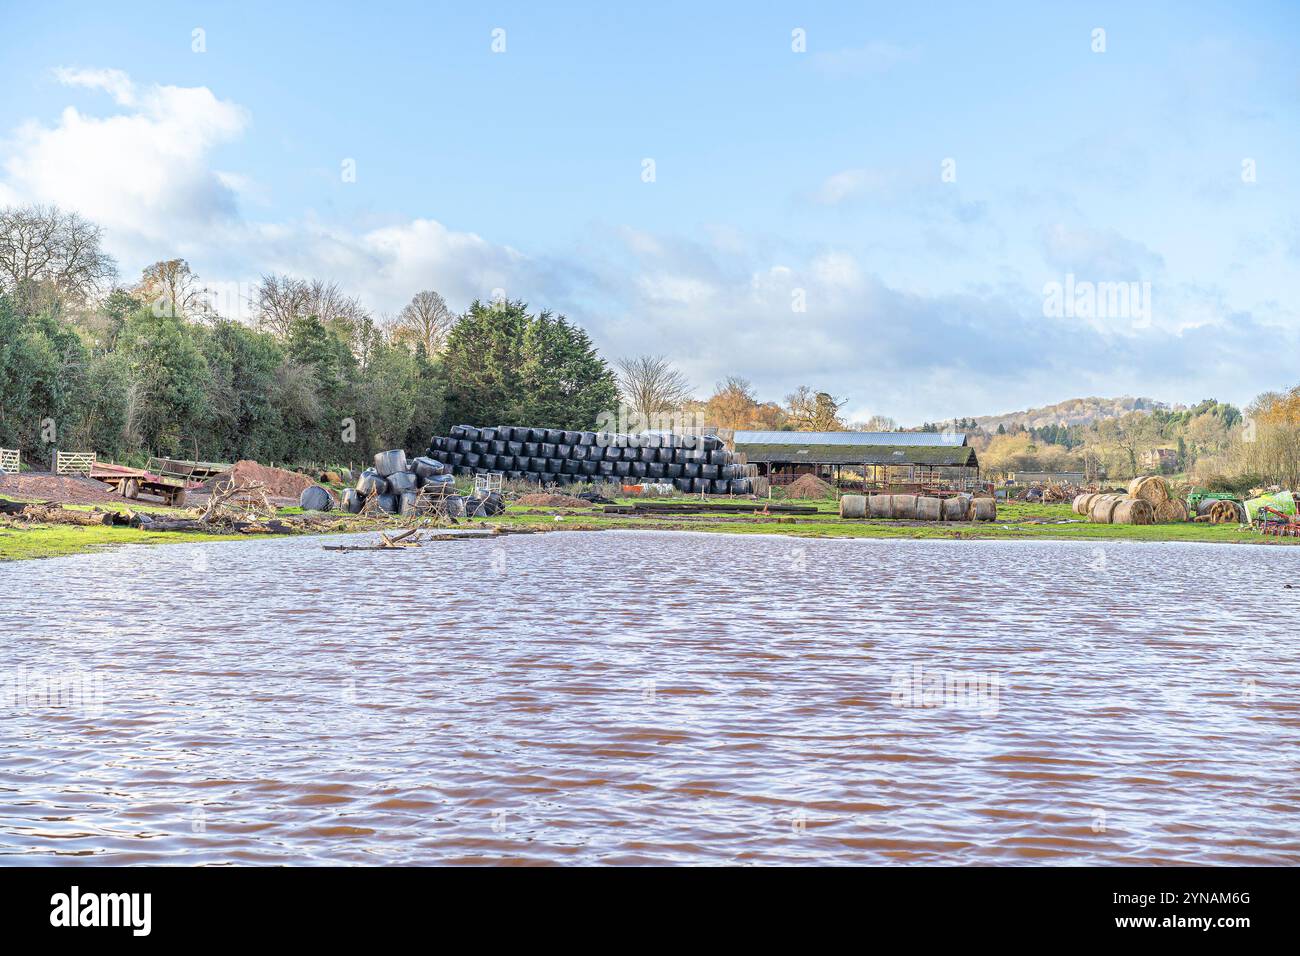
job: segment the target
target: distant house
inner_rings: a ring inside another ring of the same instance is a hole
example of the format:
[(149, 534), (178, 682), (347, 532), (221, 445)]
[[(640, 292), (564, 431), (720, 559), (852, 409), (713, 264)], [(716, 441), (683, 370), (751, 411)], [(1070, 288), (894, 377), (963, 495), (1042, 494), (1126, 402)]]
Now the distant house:
[(736, 431), (734, 435), (735, 451), (746, 456), (747, 463), (757, 466), (758, 474), (777, 482), (801, 474), (814, 474), (832, 481), (845, 477), (851, 480), (877, 485), (947, 482), (961, 482), (979, 478), (979, 463), (974, 449), (967, 444), (967, 435), (960, 433), (921, 432), (842, 432)]
[(1151, 472), (1174, 471), (1177, 466), (1177, 451), (1172, 448), (1158, 448), (1142, 452), (1139, 457), (1140, 466), (1144, 471)]

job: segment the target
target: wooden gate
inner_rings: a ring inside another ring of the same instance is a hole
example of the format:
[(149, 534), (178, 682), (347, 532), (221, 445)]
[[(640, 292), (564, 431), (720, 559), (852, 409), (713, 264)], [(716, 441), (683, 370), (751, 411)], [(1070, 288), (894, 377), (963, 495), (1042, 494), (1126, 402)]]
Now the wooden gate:
[(55, 473), (59, 475), (89, 475), (95, 464), (96, 456), (95, 452), (55, 452)]
[(7, 473), (17, 474), (20, 469), (20, 451), (17, 449), (6, 449), (0, 448), (0, 469)]

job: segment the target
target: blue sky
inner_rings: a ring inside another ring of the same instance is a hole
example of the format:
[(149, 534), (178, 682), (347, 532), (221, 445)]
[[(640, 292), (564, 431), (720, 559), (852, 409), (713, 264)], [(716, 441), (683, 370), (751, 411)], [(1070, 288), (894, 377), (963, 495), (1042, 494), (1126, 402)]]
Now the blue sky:
[[(744, 375), (769, 399), (805, 383), (847, 398), (853, 415), (887, 414), (904, 422), (997, 412), (1087, 394), (1141, 394), (1182, 403), (1210, 396), (1237, 401), (1300, 381), (1297, 321), (1300, 7), (1288, 4), (995, 4), (992, 13), (967, 4), (687, 4), (564, 4), (558, 13), (530, 4), (6, 4), (0, 47), (0, 202), (54, 201), (98, 220), (127, 280), (153, 259), (184, 255), (205, 281), (250, 285), (268, 270), (335, 279), (378, 313), (393, 313), (420, 288), (437, 288), (456, 309), (499, 289), (582, 322), (608, 356), (658, 351), (677, 361), (705, 395), (723, 374)], [(1150, 314), (1044, 315), (1045, 283), (1149, 282)], [(1260, 339), (1274, 342), (1275, 364), (1258, 361)], [(505, 52), (492, 52), (493, 30), (504, 29)], [(806, 34), (806, 53), (792, 50), (793, 30)], [(355, 182), (340, 175), (346, 159), (355, 160)]]

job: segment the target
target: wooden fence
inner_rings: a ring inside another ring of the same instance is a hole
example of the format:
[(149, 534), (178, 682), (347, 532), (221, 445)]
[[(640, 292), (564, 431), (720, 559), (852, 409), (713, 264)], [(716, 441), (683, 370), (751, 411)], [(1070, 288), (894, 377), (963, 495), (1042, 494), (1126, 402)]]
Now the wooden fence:
[(54, 458), (54, 472), (59, 475), (89, 475), (96, 462), (96, 454), (92, 452), (56, 452)]

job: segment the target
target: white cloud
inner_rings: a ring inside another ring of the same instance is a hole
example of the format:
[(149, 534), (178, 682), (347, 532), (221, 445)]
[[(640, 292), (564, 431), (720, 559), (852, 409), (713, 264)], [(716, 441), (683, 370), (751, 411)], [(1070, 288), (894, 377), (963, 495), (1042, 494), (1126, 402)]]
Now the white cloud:
[(239, 136), (247, 126), (249, 116), (239, 105), (219, 99), (209, 89), (162, 86), (136, 87), (125, 74), (115, 70), (59, 70), (55, 74), (64, 84), (108, 91), (121, 110), (104, 118), (86, 114), (67, 106), (52, 126), (31, 120), (19, 127), (6, 145), (9, 156), (3, 167), (4, 184), (10, 199), (54, 203), (79, 211), (106, 228), (114, 252), (129, 257), (231, 217), (237, 212), (236, 192), (209, 165), (212, 149)]

